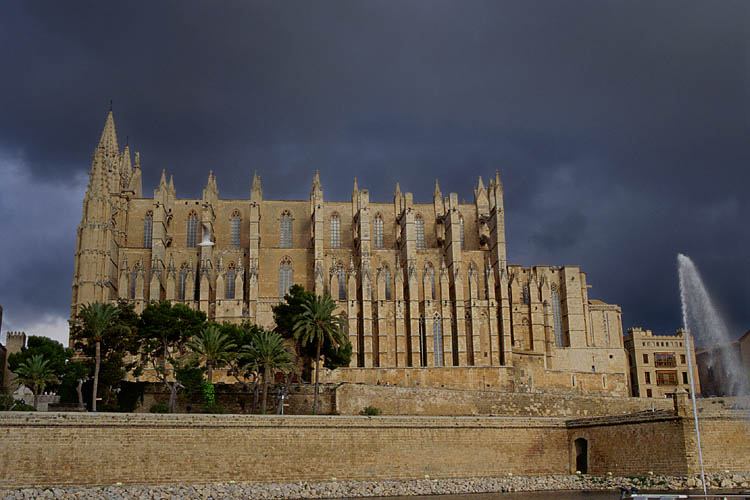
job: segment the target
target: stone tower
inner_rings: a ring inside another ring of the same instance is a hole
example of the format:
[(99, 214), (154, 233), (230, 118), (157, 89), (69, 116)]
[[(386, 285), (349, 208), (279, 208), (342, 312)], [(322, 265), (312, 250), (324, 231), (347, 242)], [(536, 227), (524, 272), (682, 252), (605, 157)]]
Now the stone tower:
[(127, 217), (130, 198), (142, 195), (140, 157), (136, 152), (135, 168), (132, 167), (129, 145), (120, 153), (113, 114), (110, 108), (98, 145), (94, 150), (88, 186), (83, 203), (82, 219), (77, 232), (74, 272), (72, 288), (71, 317), (75, 315), (83, 305), (96, 301), (105, 302), (117, 299), (119, 248), (127, 244)]

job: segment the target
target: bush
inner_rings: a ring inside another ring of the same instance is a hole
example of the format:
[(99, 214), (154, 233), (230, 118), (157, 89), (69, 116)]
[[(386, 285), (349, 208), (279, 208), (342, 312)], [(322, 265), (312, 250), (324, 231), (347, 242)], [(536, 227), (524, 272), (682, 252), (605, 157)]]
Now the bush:
[(8, 411), (12, 409), (15, 404), (15, 400), (11, 394), (5, 393), (0, 392), (0, 411)]
[(152, 404), (149, 410), (151, 414), (152, 413), (169, 413), (169, 406), (167, 403), (161, 402), (157, 402), (153, 404)]
[(372, 406), (366, 406), (360, 413), (360, 415), (369, 416), (377, 416), (381, 414), (381, 410), (376, 407)]
[(36, 410), (33, 406), (26, 404), (21, 403), (12, 408), (11, 411), (36, 411)]
[(222, 414), (226, 413), (226, 411), (224, 407), (220, 405), (215, 403), (210, 403), (212, 404), (207, 404), (205, 405), (203, 413), (214, 414)]

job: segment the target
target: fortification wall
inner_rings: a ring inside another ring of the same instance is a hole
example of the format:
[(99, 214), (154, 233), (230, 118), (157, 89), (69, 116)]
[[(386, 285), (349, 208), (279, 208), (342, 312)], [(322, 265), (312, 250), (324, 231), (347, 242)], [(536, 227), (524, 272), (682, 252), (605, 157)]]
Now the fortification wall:
[(193, 483), (234, 480), (264, 482), (298, 480), (423, 478), (426, 473), (435, 478), (488, 477), (516, 474), (541, 474), (564, 473), (568, 471), (567, 429), (561, 419), (505, 418), (334, 417), (203, 415), (12, 413), (0, 414), (0, 487), (62, 485), (124, 484)]
[(352, 383), (406, 387), (450, 388), (454, 389), (477, 390), (485, 389), (509, 392), (529, 392), (542, 391), (552, 394), (596, 394), (608, 396), (628, 396), (628, 390), (625, 373), (579, 372), (549, 370), (539, 367), (527, 365), (523, 369), (512, 366), (489, 367), (485, 366), (449, 367), (358, 368), (341, 368), (334, 370), (321, 370), (320, 379), (321, 383)]
[(565, 395), (538, 393), (518, 393), (487, 390), (483, 391), (383, 386), (356, 384), (344, 384), (336, 389), (336, 412), (342, 415), (356, 415), (367, 406), (375, 406), (385, 415), (421, 415), (426, 416), (449, 415), (476, 415), (554, 417), (587, 417), (633, 413), (650, 409), (661, 410), (671, 410), (674, 404), (668, 399), (635, 398), (569, 394)]

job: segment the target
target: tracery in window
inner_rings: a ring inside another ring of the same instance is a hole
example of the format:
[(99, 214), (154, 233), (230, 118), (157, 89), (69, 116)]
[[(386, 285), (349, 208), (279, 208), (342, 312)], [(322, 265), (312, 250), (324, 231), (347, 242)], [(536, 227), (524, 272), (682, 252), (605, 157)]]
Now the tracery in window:
[(381, 215), (377, 214), (374, 220), (374, 232), (373, 230), (374, 237), (373, 239), (375, 248), (383, 248), (384, 244), (383, 219)]
[(146, 214), (144, 221), (144, 242), (143, 244), (144, 248), (152, 248), (153, 222), (153, 213), (150, 209)]
[(235, 287), (236, 273), (236, 269), (233, 263), (228, 266), (226, 277), (226, 288), (225, 299), (235, 299)]
[(281, 213), (280, 222), (280, 248), (292, 248), (292, 217), (290, 211), (285, 211)]
[(433, 321), (433, 333), (434, 355), (434, 362), (435, 366), (443, 366), (444, 362), (443, 357), (443, 346), (442, 323), (439, 315), (435, 313)]
[(235, 210), (232, 214), (231, 218), (230, 231), (230, 248), (240, 248), (241, 242), (241, 215), (239, 211)]
[(284, 257), (280, 264), (279, 271), (279, 296), (282, 300), (293, 284), (293, 275), (292, 262), (289, 257)]
[(338, 214), (333, 214), (330, 218), (330, 242), (331, 248), (340, 248), (341, 243), (340, 234), (340, 219)]
[(187, 248), (193, 248), (197, 246), (198, 219), (196, 211), (191, 211), (188, 216), (187, 221)]
[(416, 249), (425, 249), (424, 234), (424, 222), (421, 215), (417, 215), (415, 221), (416, 243)]

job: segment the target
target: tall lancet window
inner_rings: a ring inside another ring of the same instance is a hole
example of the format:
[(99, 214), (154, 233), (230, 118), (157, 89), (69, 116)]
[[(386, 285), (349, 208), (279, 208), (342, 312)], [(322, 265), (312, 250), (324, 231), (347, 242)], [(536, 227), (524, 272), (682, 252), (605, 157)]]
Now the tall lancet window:
[(281, 213), (280, 224), (280, 248), (292, 248), (292, 217), (290, 211), (285, 211)]
[(338, 290), (339, 300), (343, 301), (347, 300), (346, 271), (345, 273), (344, 267), (340, 265), (337, 272), (338, 278)]
[(240, 248), (241, 242), (240, 235), (241, 237), (241, 215), (239, 211), (235, 210), (232, 214), (231, 218), (230, 229), (230, 248)]
[(179, 300), (185, 300), (186, 294), (186, 284), (188, 273), (188, 269), (186, 264), (182, 264), (179, 272), (178, 279), (178, 296)]
[(425, 249), (424, 234), (424, 222), (421, 215), (417, 215), (415, 221), (416, 243), (416, 249)]
[(383, 272), (385, 283), (385, 299), (387, 300), (391, 300), (391, 273), (389, 267), (386, 266), (384, 269), (384, 274)]
[(562, 320), (559, 291), (556, 284), (552, 284), (551, 291), (555, 337), (555, 343), (556, 347), (564, 347), (564, 341), (562, 325)]
[(465, 241), (464, 224), (464, 220), (462, 215), (459, 215), (459, 228), (460, 238), (461, 250), (465, 249)]
[(236, 273), (236, 269), (233, 263), (228, 266), (226, 277), (226, 291), (225, 295), (226, 299), (235, 299), (235, 287)]
[(138, 271), (134, 269), (131, 273), (130, 278), (130, 299), (134, 301), (136, 294), (136, 287), (137, 277)]
[(341, 244), (340, 231), (340, 219), (338, 214), (333, 214), (330, 218), (330, 242), (331, 248), (340, 248)]
[(436, 312), (433, 321), (433, 334), (434, 356), (434, 362), (435, 366), (443, 366), (444, 363), (443, 358), (443, 344), (442, 325), (440, 317)]
[(146, 214), (144, 221), (144, 242), (143, 244), (144, 248), (152, 248), (153, 222), (153, 213), (150, 209)]
[(522, 293), (522, 300), (523, 304), (528, 305), (530, 302), (530, 291), (529, 286), (530, 285), (526, 284), (523, 286)]
[(197, 246), (198, 228), (198, 219), (196, 211), (191, 211), (187, 219), (187, 248), (193, 248)]
[(380, 214), (376, 214), (374, 221), (374, 248), (384, 248), (383, 218)]
[(279, 274), (279, 296), (282, 300), (293, 284), (293, 277), (292, 262), (289, 257), (285, 257), (280, 263)]

